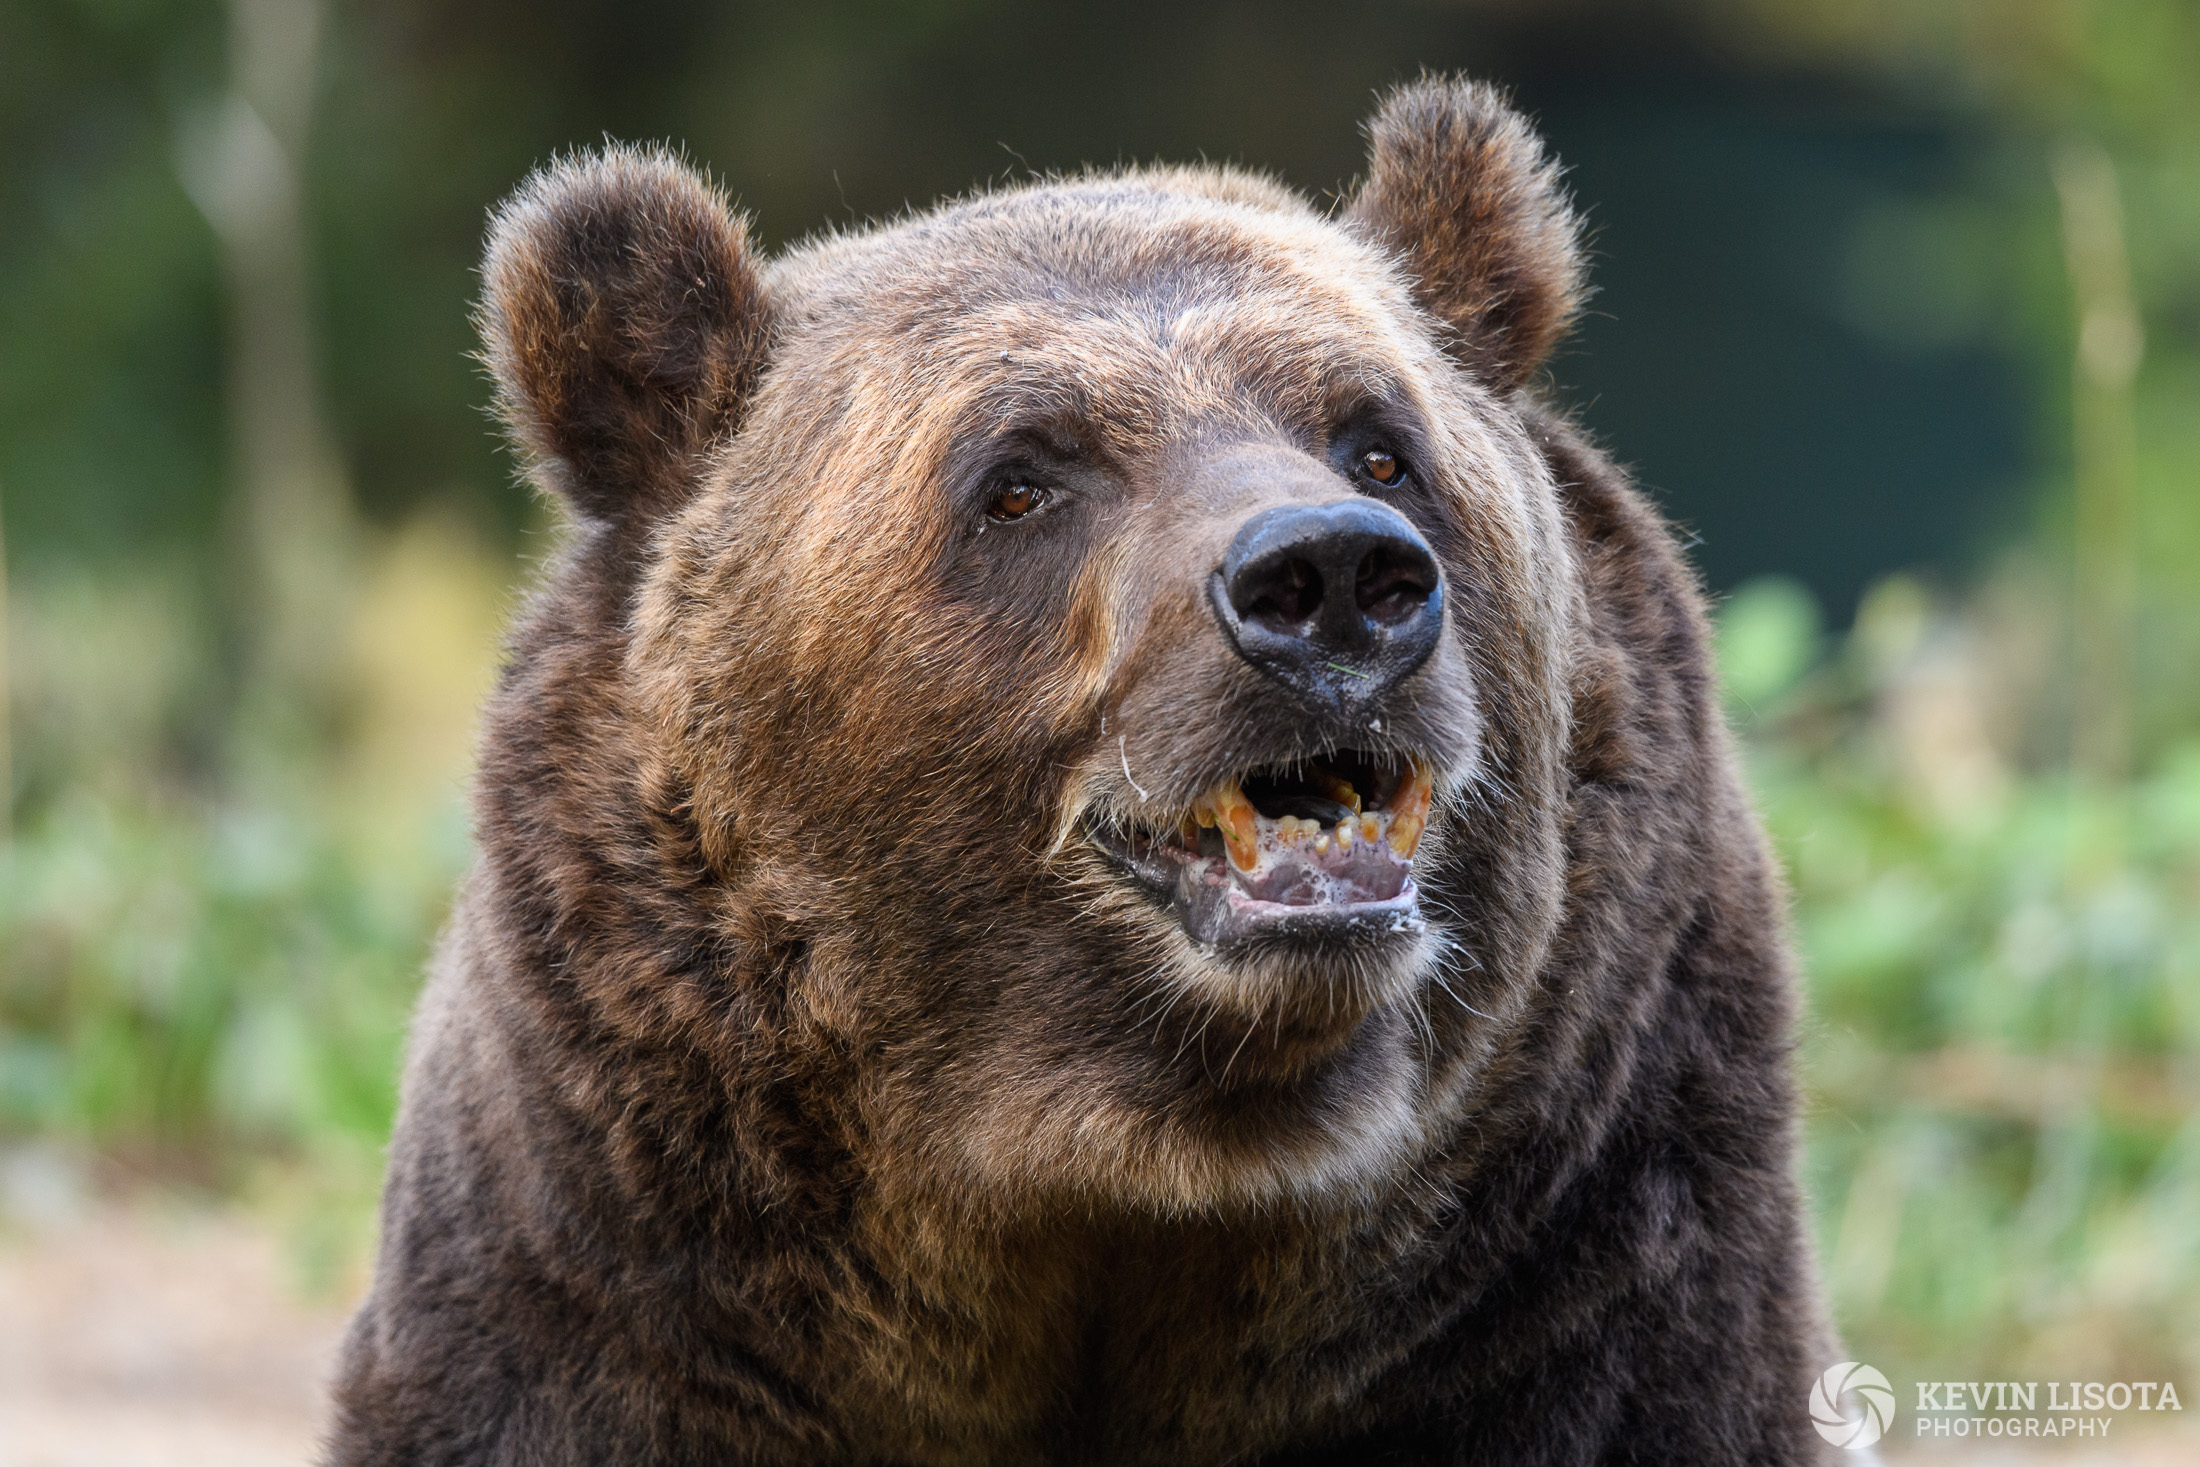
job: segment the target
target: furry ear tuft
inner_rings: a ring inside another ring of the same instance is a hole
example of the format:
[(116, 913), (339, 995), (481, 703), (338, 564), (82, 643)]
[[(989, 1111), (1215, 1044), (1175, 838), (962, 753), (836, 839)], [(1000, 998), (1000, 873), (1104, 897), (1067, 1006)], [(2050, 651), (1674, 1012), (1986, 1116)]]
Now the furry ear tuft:
[(645, 522), (678, 507), (695, 488), (698, 454), (735, 429), (766, 358), (771, 317), (742, 220), (704, 178), (664, 150), (616, 146), (558, 161), (528, 178), (492, 219), (478, 320), (502, 415), (542, 481), (588, 518), (625, 524)]
[(1369, 175), (1345, 215), (1348, 228), (1397, 251), (1422, 305), (1457, 332), (1449, 347), (1454, 357), (1501, 393), (1519, 387), (1540, 367), (1569, 326), (1586, 292), (1579, 223), (1558, 184), (1559, 170), (1526, 120), (1491, 86), (1454, 79), (1426, 77), (1389, 95), (1366, 127), (1370, 145)]

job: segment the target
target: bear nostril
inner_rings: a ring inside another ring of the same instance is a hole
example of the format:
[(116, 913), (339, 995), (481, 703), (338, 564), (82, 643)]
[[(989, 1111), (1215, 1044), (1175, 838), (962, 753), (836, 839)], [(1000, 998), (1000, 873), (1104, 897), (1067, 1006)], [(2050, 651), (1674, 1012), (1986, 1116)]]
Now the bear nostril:
[(1273, 567), (1250, 588), (1251, 594), (1244, 604), (1241, 614), (1245, 620), (1258, 623), (1274, 631), (1288, 632), (1312, 620), (1320, 608), (1324, 587), (1319, 572), (1305, 560), (1292, 559)]
[(1435, 586), (1426, 560), (1404, 559), (1384, 547), (1376, 547), (1363, 556), (1356, 571), (1355, 600), (1362, 613), (1377, 623), (1394, 627), (1423, 608)]

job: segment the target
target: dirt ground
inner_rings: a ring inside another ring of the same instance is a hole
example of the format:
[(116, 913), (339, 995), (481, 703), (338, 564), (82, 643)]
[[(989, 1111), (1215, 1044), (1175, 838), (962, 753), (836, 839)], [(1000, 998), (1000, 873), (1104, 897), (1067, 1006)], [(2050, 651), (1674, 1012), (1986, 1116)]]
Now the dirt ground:
[(350, 1300), (306, 1302), (292, 1283), (289, 1261), (271, 1232), (239, 1217), (165, 1207), (100, 1207), (63, 1222), (11, 1226), (0, 1238), (0, 1467), (291, 1467), (313, 1460), (323, 1392)]
[[(0, 1226), (0, 1467), (298, 1467), (313, 1460), (324, 1389), (350, 1299), (301, 1297), (294, 1261), (268, 1227), (234, 1214), (143, 1204), (88, 1206), (69, 1216)], [(1936, 1451), (1900, 1440), (1907, 1413), (1886, 1446), (1889, 1463), (1940, 1464), (1944, 1467), (2200, 1467), (2200, 1431), (2144, 1434), (2127, 1415), (2114, 1422), (2115, 1439), (2066, 1448), (1948, 1445)]]

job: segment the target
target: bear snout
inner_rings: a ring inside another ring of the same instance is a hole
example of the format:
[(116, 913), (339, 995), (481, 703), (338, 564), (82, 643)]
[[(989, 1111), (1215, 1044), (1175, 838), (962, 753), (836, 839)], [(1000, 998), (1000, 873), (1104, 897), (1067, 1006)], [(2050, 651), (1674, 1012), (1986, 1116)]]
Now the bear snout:
[(1250, 516), (1236, 533), (1210, 583), (1210, 602), (1232, 648), (1246, 663), (1322, 708), (1349, 713), (1370, 705), (1425, 662), (1441, 634), (1444, 585), (1440, 566), (1424, 538), (1402, 514), (1374, 500), (1359, 496), (1324, 504), (1274, 506)]

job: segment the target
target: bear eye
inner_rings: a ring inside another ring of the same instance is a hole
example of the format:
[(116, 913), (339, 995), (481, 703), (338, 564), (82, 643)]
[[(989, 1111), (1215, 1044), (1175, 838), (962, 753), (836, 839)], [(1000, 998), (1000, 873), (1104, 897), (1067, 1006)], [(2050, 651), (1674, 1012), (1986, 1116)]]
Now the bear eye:
[(1046, 491), (1027, 482), (1015, 482), (1004, 488), (992, 499), (987, 508), (988, 518), (996, 522), (1008, 522), (1023, 518), (1043, 505), (1047, 498)]
[(1380, 447), (1367, 450), (1361, 457), (1361, 466), (1368, 476), (1380, 484), (1387, 486), (1395, 485), (1403, 477), (1404, 469), (1399, 460), (1389, 451)]

